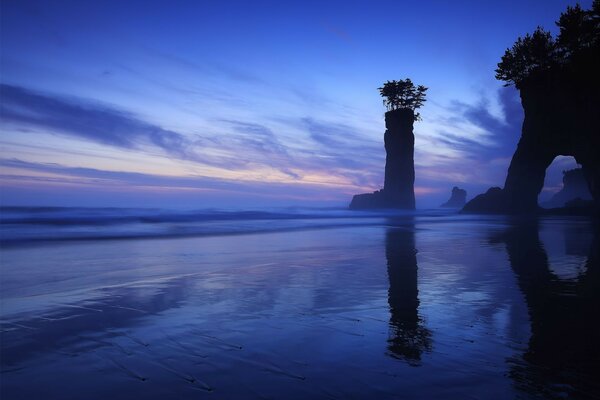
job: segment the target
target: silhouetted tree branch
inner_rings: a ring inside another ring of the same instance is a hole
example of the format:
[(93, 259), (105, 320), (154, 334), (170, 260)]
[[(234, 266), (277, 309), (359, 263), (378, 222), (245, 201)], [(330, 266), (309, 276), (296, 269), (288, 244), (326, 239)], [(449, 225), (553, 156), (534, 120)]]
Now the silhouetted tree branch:
[(591, 10), (584, 10), (578, 5), (573, 7), (569, 6), (556, 23), (560, 30), (558, 37), (554, 39), (550, 33), (539, 26), (532, 34), (526, 34), (524, 38), (519, 37), (512, 48), (506, 50), (496, 70), (496, 78), (505, 81), (507, 86), (513, 84), (518, 88), (530, 77), (538, 73), (561, 68), (568, 65), (589, 63), (590, 60), (597, 60), (600, 49), (600, 0), (594, 0)]
[(534, 72), (548, 70), (554, 66), (558, 61), (558, 55), (556, 49), (556, 44), (551, 34), (539, 26), (532, 35), (526, 34), (524, 38), (519, 37), (511, 49), (507, 49), (496, 70), (496, 78), (507, 82), (506, 85), (515, 84), (517, 87)]
[[(411, 80), (408, 78), (404, 80), (395, 80), (385, 82), (383, 86), (378, 89), (382, 97), (384, 97), (383, 102), (388, 111), (399, 109), (410, 109), (414, 111), (422, 106), (425, 101), (425, 94), (428, 89), (424, 85), (415, 86)], [(416, 120), (420, 120), (420, 114), (416, 112), (415, 117)]]

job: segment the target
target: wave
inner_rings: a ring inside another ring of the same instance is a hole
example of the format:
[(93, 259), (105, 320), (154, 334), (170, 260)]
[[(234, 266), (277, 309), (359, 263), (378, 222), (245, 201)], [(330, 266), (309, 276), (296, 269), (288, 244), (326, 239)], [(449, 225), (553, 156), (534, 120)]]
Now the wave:
[(364, 211), (360, 212), (334, 208), (294, 208), (259, 210), (228, 210), (210, 209), (183, 211), (156, 209), (61, 207), (0, 207), (0, 245), (5, 246), (44, 242), (94, 240), (179, 237), (190, 236), (207, 236), (289, 231), (307, 229), (327, 229), (339, 227), (362, 226), (381, 224), (391, 217), (396, 218), (419, 216), (438, 216), (450, 214), (445, 210), (431, 210), (415, 212), (392, 210)]
[(345, 209), (327, 208), (314, 208), (310, 209), (290, 208), (276, 211), (254, 210), (235, 211), (212, 209), (185, 211), (178, 211), (154, 209), (110, 208), (60, 207), (16, 207), (0, 207), (0, 225), (55, 225), (59, 226), (70, 225), (111, 225), (133, 223), (147, 223), (152, 224), (159, 223), (182, 222), (251, 220), (283, 220), (306, 219), (359, 218), (371, 218), (379, 216), (413, 215), (414, 213), (395, 210), (371, 211), (350, 211)]

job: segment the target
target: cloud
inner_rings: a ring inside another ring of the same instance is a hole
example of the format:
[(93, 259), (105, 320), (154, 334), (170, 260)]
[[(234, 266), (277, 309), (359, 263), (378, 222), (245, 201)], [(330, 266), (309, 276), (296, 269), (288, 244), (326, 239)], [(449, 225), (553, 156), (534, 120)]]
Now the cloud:
[(286, 121), (297, 130), (307, 132), (311, 143), (303, 152), (309, 161), (328, 171), (333, 175), (337, 175), (359, 187), (376, 189), (383, 185), (383, 167), (385, 163), (385, 152), (382, 141), (371, 140), (360, 132), (357, 128), (341, 123), (326, 121), (321, 121), (311, 118), (306, 117), (298, 119)]
[(102, 187), (109, 190), (114, 189), (131, 191), (142, 190), (158, 191), (166, 189), (171, 190), (192, 190), (239, 196), (241, 198), (252, 197), (291, 198), (313, 200), (320, 198), (324, 200), (330, 199), (327, 193), (344, 193), (349, 189), (342, 187), (334, 188), (323, 185), (307, 183), (290, 183), (255, 181), (248, 181), (200, 176), (170, 176), (122, 171), (111, 171), (92, 168), (71, 167), (55, 163), (45, 163), (31, 162), (18, 159), (0, 159), (0, 167), (26, 171), (26, 176), (22, 173), (0, 174), (0, 178), (7, 186), (24, 184), (28, 181), (33, 182), (37, 185), (44, 184), (64, 184), (82, 186)]
[(319, 151), (333, 159), (336, 165), (348, 168), (356, 168), (360, 169), (374, 164), (381, 165), (384, 158), (383, 143), (379, 143), (375, 141), (370, 141), (360, 134), (357, 129), (344, 124), (319, 121), (312, 118), (303, 118), (296, 122), (298, 128), (308, 131), (310, 137), (315, 143)]
[(24, 88), (1, 83), (0, 88), (2, 99), (0, 106), (0, 117), (3, 121), (38, 128), (52, 130), (56, 132), (90, 140), (97, 143), (129, 149), (135, 149), (146, 143), (152, 144), (162, 149), (168, 154), (184, 159), (195, 158), (189, 152), (190, 142), (183, 135), (140, 120), (132, 114), (102, 105), (71, 99), (53, 97), (37, 93)]
[(465, 182), (469, 183), (501, 185), (506, 175), (508, 163), (514, 152), (521, 133), (521, 125), (523, 118), (523, 113), (518, 96), (518, 92), (513, 88), (508, 87), (500, 89), (495, 95), (500, 109), (500, 114), (492, 112), (491, 100), (484, 97), (474, 105), (453, 101), (445, 110), (445, 114), (450, 116), (439, 119), (433, 129), (434, 133), (425, 140), (428, 145), (443, 149), (442, 154), (431, 154), (431, 149), (420, 149), (424, 160), (431, 160), (430, 164), (438, 170), (440, 178), (463, 179), (457, 183)]
[[(280, 190), (291, 184), (328, 186), (334, 194), (344, 187), (345, 192), (374, 190), (382, 187), (385, 158), (382, 136), (371, 138), (360, 129), (337, 120), (327, 121), (309, 117), (273, 119), (260, 123), (232, 118), (214, 120), (213, 132), (178, 132), (144, 121), (132, 113), (86, 100), (43, 94), (21, 87), (1, 85), (3, 102), (0, 107), (0, 116), (3, 122), (11, 123), (15, 128), (48, 131), (114, 147), (143, 152), (150, 145), (160, 149), (169, 157), (238, 172), (239, 181), (224, 180), (219, 176), (198, 178), (184, 177), (170, 179), (129, 172), (120, 172), (117, 181), (125, 181), (135, 185), (147, 184), (156, 186), (173, 184), (177, 187), (217, 190), (239, 190), (243, 187), (253, 187), (246, 192), (256, 190), (258, 179), (281, 182)], [(427, 125), (414, 127), (418, 145), (416, 152), (417, 185), (433, 188), (462, 183), (473, 185), (501, 184), (520, 133), (522, 111), (514, 90), (502, 89), (498, 94), (501, 116), (491, 112), (491, 102), (485, 99), (474, 105), (454, 101), (446, 110), (453, 118), (440, 119), (431, 132)], [(109, 171), (70, 168), (69, 174), (76, 174), (79, 178), (96, 179), (98, 184), (111, 185), (114, 178)], [(44, 163), (42, 170), (59, 172), (56, 168)]]
[[(0, 106), (0, 117), (2, 121), (13, 125), (15, 129), (39, 130), (72, 137), (119, 148), (143, 152), (148, 145), (161, 149), (167, 156), (229, 170), (240, 171), (269, 168), (285, 175), (294, 180), (302, 180), (304, 176), (329, 175), (333, 181), (355, 182), (359, 187), (372, 181), (373, 160), (381, 161), (381, 150), (364, 140), (351, 127), (320, 122), (308, 118), (289, 121), (289, 125), (306, 133), (313, 141), (313, 146), (293, 148), (282, 142), (279, 135), (265, 125), (235, 119), (215, 120), (215, 133), (181, 133), (149, 123), (128, 112), (87, 100), (42, 94), (25, 88), (3, 84), (0, 87), (3, 102)], [(366, 151), (371, 152), (373, 156), (366, 157)]]
[[(281, 165), (292, 163), (291, 158), (286, 152), (284, 148), (266, 128), (248, 124), (237, 124), (235, 134), (219, 138), (215, 135), (187, 135), (149, 123), (138, 118), (134, 114), (111, 107), (85, 100), (53, 96), (42, 94), (20, 87), (2, 84), (0, 88), (2, 99), (0, 107), (0, 117), (4, 123), (14, 124), (19, 129), (38, 129), (120, 148), (142, 151), (145, 145), (152, 145), (162, 150), (166, 155), (177, 159), (186, 160), (230, 170), (241, 170), (247, 168), (249, 163), (267, 164), (276, 169)], [(282, 166), (283, 171), (290, 175), (297, 177)]]
[(219, 120), (230, 126), (238, 134), (218, 137), (213, 138), (212, 141), (220, 147), (227, 149), (241, 149), (245, 157), (251, 156), (255, 162), (265, 164), (279, 170), (292, 178), (299, 179), (300, 175), (292, 171), (291, 167), (297, 163), (294, 157), (286, 146), (282, 144), (272, 130), (263, 125), (235, 120)]
[(227, 79), (245, 83), (256, 84), (267, 84), (264, 80), (258, 76), (249, 72), (246, 70), (222, 63), (214, 61), (203, 60), (203, 63), (199, 63), (182, 56), (170, 53), (163, 52), (152, 48), (146, 48), (147, 52), (151, 55), (177, 65), (191, 70), (196, 73), (200, 73), (204, 76), (207, 75), (220, 76)]
[(521, 133), (521, 126), (524, 115), (519, 99), (517, 90), (512, 87), (502, 87), (497, 93), (497, 97), (503, 116), (499, 117), (493, 114), (490, 110), (490, 102), (484, 98), (474, 106), (456, 102), (456, 109), (463, 119), (480, 128), (491, 136), (494, 141), (494, 147), (504, 152), (514, 152), (515, 148), (515, 144)]

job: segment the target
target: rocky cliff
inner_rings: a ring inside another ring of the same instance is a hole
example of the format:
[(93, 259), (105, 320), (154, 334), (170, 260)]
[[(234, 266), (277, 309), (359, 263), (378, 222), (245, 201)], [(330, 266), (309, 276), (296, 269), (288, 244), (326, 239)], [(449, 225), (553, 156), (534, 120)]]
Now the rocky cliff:
[(588, 81), (579, 78), (575, 71), (562, 71), (543, 73), (529, 79), (520, 89), (520, 95), (525, 117), (522, 128), (522, 135), (510, 164), (504, 188), (491, 190), (484, 194), (478, 196), (465, 205), (463, 212), (484, 212), (518, 214), (535, 212), (538, 208), (537, 199), (544, 183), (546, 169), (558, 155), (571, 155), (582, 165), (582, 170), (596, 204), (600, 204), (600, 111), (600, 79)]
[(491, 190), (466, 204), (463, 211), (478, 212), (497, 212), (515, 214), (529, 214), (538, 212), (537, 198), (543, 186), (546, 169), (558, 155), (573, 156), (580, 165), (600, 216), (600, 73), (600, 0), (594, 0), (592, 8), (568, 7), (556, 22), (560, 32), (556, 37), (539, 27), (534, 32), (518, 39), (512, 47), (506, 50), (496, 70), (496, 78), (516, 87), (519, 91), (524, 114), (521, 137), (510, 164), (504, 187), (499, 190)]

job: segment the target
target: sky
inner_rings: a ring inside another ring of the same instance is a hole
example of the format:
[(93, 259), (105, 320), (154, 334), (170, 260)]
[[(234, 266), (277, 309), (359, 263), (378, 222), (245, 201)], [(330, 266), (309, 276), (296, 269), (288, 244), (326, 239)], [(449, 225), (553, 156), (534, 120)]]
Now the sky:
[[(467, 189), (469, 199), (493, 186), (503, 186), (509, 162), (519, 138), (523, 115), (517, 91), (494, 79), (494, 70), (504, 51), (519, 37), (541, 26), (556, 33), (555, 21), (571, 0), (472, 1), (175, 1), (56, 1), (3, 0), (0, 7), (0, 201), (2, 205), (107, 206), (186, 208), (237, 208), (271, 206), (309, 206), (346, 207), (353, 194), (375, 191), (383, 186), (385, 155), (383, 144), (385, 110), (377, 89), (387, 80), (408, 78), (429, 88), (420, 121), (414, 124), (417, 208), (435, 207), (447, 200), (454, 185)], [(577, 166), (572, 158), (562, 157), (550, 166), (540, 201), (561, 188), (562, 170)], [(592, 0), (580, 2), (587, 9)]]

